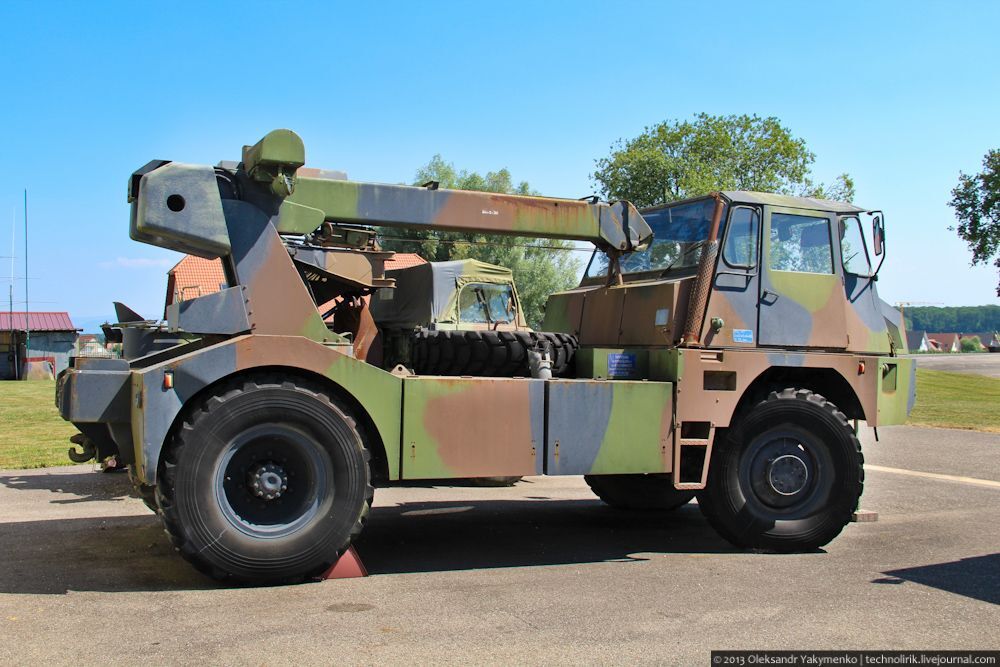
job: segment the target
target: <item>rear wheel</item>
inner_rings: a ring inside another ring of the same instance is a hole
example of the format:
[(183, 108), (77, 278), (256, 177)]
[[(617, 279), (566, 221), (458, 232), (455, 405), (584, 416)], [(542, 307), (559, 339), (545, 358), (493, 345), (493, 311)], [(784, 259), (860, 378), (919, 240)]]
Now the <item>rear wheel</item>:
[(299, 581), (318, 575), (331, 566), (360, 532), (367, 518), (373, 492), (364, 440), (348, 409), (311, 382), (285, 380), (276, 376), (259, 376), (221, 388), (188, 414), (173, 442), (162, 458), (156, 496), (166, 531), (181, 554), (206, 574), (221, 580), (251, 583), (282, 583)]
[(586, 475), (585, 480), (593, 492), (607, 504), (618, 509), (631, 510), (647, 510), (670, 511), (687, 504), (696, 494), (692, 491), (681, 491), (674, 489), (671, 475), (653, 474), (627, 474), (623, 475)]
[(749, 411), (714, 449), (706, 489), (698, 494), (699, 505), (708, 519), (723, 537), (737, 546), (761, 548), (786, 552), (812, 550), (825, 545), (840, 533), (857, 507), (863, 487), (863, 460), (859, 442), (845, 415), (823, 397), (808, 390), (788, 388), (772, 394)]

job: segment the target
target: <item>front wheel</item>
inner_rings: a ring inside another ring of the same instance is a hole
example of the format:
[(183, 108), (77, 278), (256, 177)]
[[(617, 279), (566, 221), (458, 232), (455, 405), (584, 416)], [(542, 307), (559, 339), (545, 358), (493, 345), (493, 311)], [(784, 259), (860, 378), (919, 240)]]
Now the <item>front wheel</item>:
[(786, 552), (813, 550), (826, 544), (840, 533), (857, 507), (863, 487), (863, 460), (859, 442), (845, 415), (823, 397), (808, 390), (788, 388), (771, 394), (742, 418), (713, 451), (707, 486), (698, 496), (700, 507), (709, 521), (725, 539), (738, 546)]
[(156, 495), (165, 529), (179, 552), (206, 574), (220, 580), (248, 583), (283, 583), (303, 580), (321, 574), (345, 551), (366, 522), (373, 493), (364, 439), (348, 409), (312, 382), (257, 375), (223, 387), (190, 410), (161, 462)]

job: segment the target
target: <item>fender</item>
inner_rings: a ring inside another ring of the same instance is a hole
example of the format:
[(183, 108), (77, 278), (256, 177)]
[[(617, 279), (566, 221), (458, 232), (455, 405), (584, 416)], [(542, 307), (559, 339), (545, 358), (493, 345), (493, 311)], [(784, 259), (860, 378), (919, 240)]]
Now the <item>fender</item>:
[(138, 478), (145, 484), (155, 484), (160, 456), (167, 439), (181, 417), (184, 409), (194, 404), (206, 389), (225, 379), (257, 369), (288, 368), (290, 374), (303, 371), (327, 378), (347, 396), (363, 406), (386, 449), (390, 479), (398, 479), (402, 382), (400, 378), (352, 357), (350, 347), (324, 345), (304, 337), (271, 336), (250, 334), (238, 337), (140, 368), (133, 367), (131, 374), (131, 424)]

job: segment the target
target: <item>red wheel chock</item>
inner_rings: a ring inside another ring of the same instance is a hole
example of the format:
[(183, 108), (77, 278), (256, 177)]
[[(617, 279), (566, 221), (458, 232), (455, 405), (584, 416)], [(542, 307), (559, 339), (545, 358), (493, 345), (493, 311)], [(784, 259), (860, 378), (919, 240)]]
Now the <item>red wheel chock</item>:
[(368, 573), (353, 546), (350, 546), (347, 551), (343, 554), (333, 566), (320, 577), (321, 580), (367, 577)]

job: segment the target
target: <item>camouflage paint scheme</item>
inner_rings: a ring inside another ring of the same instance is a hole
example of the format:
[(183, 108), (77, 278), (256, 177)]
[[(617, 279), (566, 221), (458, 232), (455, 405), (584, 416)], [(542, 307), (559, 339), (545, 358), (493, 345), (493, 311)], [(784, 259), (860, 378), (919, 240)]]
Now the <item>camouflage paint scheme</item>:
[[(716, 266), (701, 329), (702, 347), (678, 347), (696, 276), (625, 276), (624, 282), (585, 280), (581, 287), (550, 297), (543, 329), (579, 335), (577, 379), (417, 377), (391, 373), (354, 358), (353, 331), (330, 331), (316, 307), (332, 294), (353, 298), (366, 289), (392, 289), (382, 266), (387, 255), (365, 247), (353, 225), (387, 225), (588, 240), (609, 254), (645, 248), (653, 232), (631, 204), (513, 196), (348, 182), (338, 173), (304, 169), (304, 148), (295, 133), (279, 129), (244, 151), (241, 164), (224, 163), (217, 168), (153, 161), (135, 173), (129, 184), (132, 238), (205, 257), (221, 257), (231, 287), (215, 295), (190, 300), (170, 313), (170, 328), (200, 336), (200, 340), (132, 360), (80, 360), (58, 378), (57, 401), (62, 415), (93, 437), (112, 442), (143, 483), (154, 484), (161, 451), (188, 406), (209, 395), (217, 382), (260, 370), (319, 379), (352, 406), (367, 435), (379, 479), (429, 479), (503, 475), (674, 472), (690, 450), (704, 454), (688, 479), (674, 479), (678, 488), (700, 488), (705, 482), (714, 429), (727, 427), (740, 402), (769, 379), (791, 377), (831, 397), (851, 417), (876, 425), (902, 423), (913, 403), (914, 364), (894, 355), (872, 279), (844, 276), (838, 260), (834, 275), (814, 277), (760, 269)], [(862, 211), (849, 205), (752, 193), (721, 193), (726, 206), (746, 205), (760, 211), (762, 239), (767, 240), (771, 211), (803, 211), (830, 219)], [(776, 297), (760, 307), (763, 290)]]

